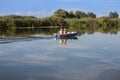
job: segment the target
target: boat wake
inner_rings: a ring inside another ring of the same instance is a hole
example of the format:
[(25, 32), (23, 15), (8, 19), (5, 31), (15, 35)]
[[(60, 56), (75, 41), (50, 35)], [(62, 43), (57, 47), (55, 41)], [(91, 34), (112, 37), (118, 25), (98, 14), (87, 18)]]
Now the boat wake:
[(23, 42), (28, 41), (39, 40), (46, 39), (46, 40), (54, 38), (51, 36), (30, 36), (28, 37), (0, 37), (0, 44), (4, 44), (18, 42)]

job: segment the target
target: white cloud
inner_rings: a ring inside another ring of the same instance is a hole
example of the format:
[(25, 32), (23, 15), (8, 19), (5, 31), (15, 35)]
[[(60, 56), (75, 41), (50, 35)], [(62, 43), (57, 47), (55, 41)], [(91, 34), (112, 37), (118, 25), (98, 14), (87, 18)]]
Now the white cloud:
[(1, 61), (4, 62), (4, 61), (7, 63), (0, 64), (1, 65), (12, 65), (25, 64), (23, 63), (27, 64), (31, 64), (42, 65), (50, 65), (55, 63), (58, 62), (66, 61), (66, 58), (64, 57), (55, 56), (49, 55), (45, 53), (43, 54), (24, 54), (19, 57), (18, 56), (16, 57), (9, 57), (8, 55), (2, 56), (0, 56), (0, 63)]
[(40, 11), (33, 12), (35, 11), (23, 12), (19, 11), (14, 14), (18, 15), (21, 15), (30, 16), (43, 17), (49, 16), (52, 15), (53, 12), (52, 11), (42, 10)]
[(61, 57), (56, 57), (50, 56), (46, 54), (41, 54), (37, 55), (31, 54), (27, 54), (29, 55), (25, 55), (24, 58), (27, 59), (34, 61), (46, 61), (50, 62), (53, 61), (51, 62), (56, 61), (65, 61), (65, 58)]
[(30, 11), (26, 12), (22, 11), (10, 12), (5, 12), (7, 13), (3, 12), (0, 12), (0, 16), (9, 15), (15, 15), (28, 16), (33, 16), (41, 18), (45, 17), (50, 16), (52, 15), (54, 11), (50, 10), (52, 11), (48, 11), (44, 9), (43, 10), (37, 11)]

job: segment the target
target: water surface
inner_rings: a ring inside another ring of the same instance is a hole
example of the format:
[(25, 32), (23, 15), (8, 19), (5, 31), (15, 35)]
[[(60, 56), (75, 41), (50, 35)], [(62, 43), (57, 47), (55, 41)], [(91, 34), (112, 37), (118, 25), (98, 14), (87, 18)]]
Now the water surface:
[(120, 80), (120, 33), (114, 35), (98, 33), (95, 33), (92, 35), (85, 34), (81, 36), (77, 36), (78, 38), (79, 39), (71, 40), (67, 40), (64, 44), (64, 41), (61, 45), (60, 40), (57, 40), (49, 36), (35, 37), (28, 37), (6, 38), (4, 37), (0, 38), (0, 80)]

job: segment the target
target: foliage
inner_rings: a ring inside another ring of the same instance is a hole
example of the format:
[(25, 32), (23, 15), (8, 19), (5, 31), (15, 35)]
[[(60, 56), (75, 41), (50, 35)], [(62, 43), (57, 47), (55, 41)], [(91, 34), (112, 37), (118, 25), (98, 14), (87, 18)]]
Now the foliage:
[(75, 15), (73, 11), (70, 11), (69, 14), (69, 18), (75, 18)]
[(90, 12), (89, 12), (86, 14), (85, 12), (78, 10), (74, 12), (71, 10), (72, 11), (68, 11), (61, 9), (59, 9), (55, 11), (53, 15), (54, 16), (65, 18), (88, 18), (86, 17), (96, 18), (96, 15), (94, 13)]
[(118, 18), (119, 16), (117, 12), (110, 12), (109, 14), (109, 18)]
[(86, 13), (85, 13), (81, 11), (76, 11), (75, 14), (76, 18), (83, 18), (87, 17)]
[(110, 31), (112, 32), (110, 33), (116, 33), (119, 29), (120, 31), (120, 19), (118, 18), (119, 16), (117, 12), (110, 12), (109, 16), (108, 17), (104, 17), (96, 18), (96, 15), (94, 13), (90, 12), (89, 11), (86, 15), (86, 13), (82, 11), (71, 11), (69, 12), (62, 9), (57, 9), (59, 10), (55, 11), (53, 15), (49, 17), (41, 18), (37, 18), (33, 16), (26, 16), (12, 15), (4, 16), (0, 16), (0, 34), (11, 34), (11, 35), (15, 34), (18, 28), (20, 29), (21, 28), (27, 29), (32, 28), (30, 29), (38, 28), (36, 29), (41, 28), (50, 28), (50, 26), (54, 26), (56, 28), (64, 26), (69, 26), (69, 30), (72, 31), (76, 31), (80, 33), (81, 34), (85, 33), (86, 32), (90, 34), (91, 34), (96, 31), (106, 33)]
[(96, 15), (94, 13), (90, 12), (89, 13), (88, 11), (87, 16), (91, 18), (96, 18)]
[(65, 18), (69, 17), (69, 13), (67, 11), (60, 9), (58, 9), (58, 10), (54, 12), (54, 16)]

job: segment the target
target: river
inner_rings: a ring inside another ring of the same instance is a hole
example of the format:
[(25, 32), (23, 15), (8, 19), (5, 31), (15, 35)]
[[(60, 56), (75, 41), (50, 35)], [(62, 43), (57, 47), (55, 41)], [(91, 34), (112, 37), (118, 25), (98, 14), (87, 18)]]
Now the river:
[(53, 38), (54, 37), (41, 35), (40, 36), (24, 37), (1, 37), (0, 40), (0, 80), (120, 80), (120, 35), (119, 31), (116, 35), (114, 34), (105, 34), (97, 32), (94, 32), (96, 33), (90, 35), (86, 33), (80, 36), (77, 36), (77, 39), (69, 39), (62, 42), (62, 40)]

